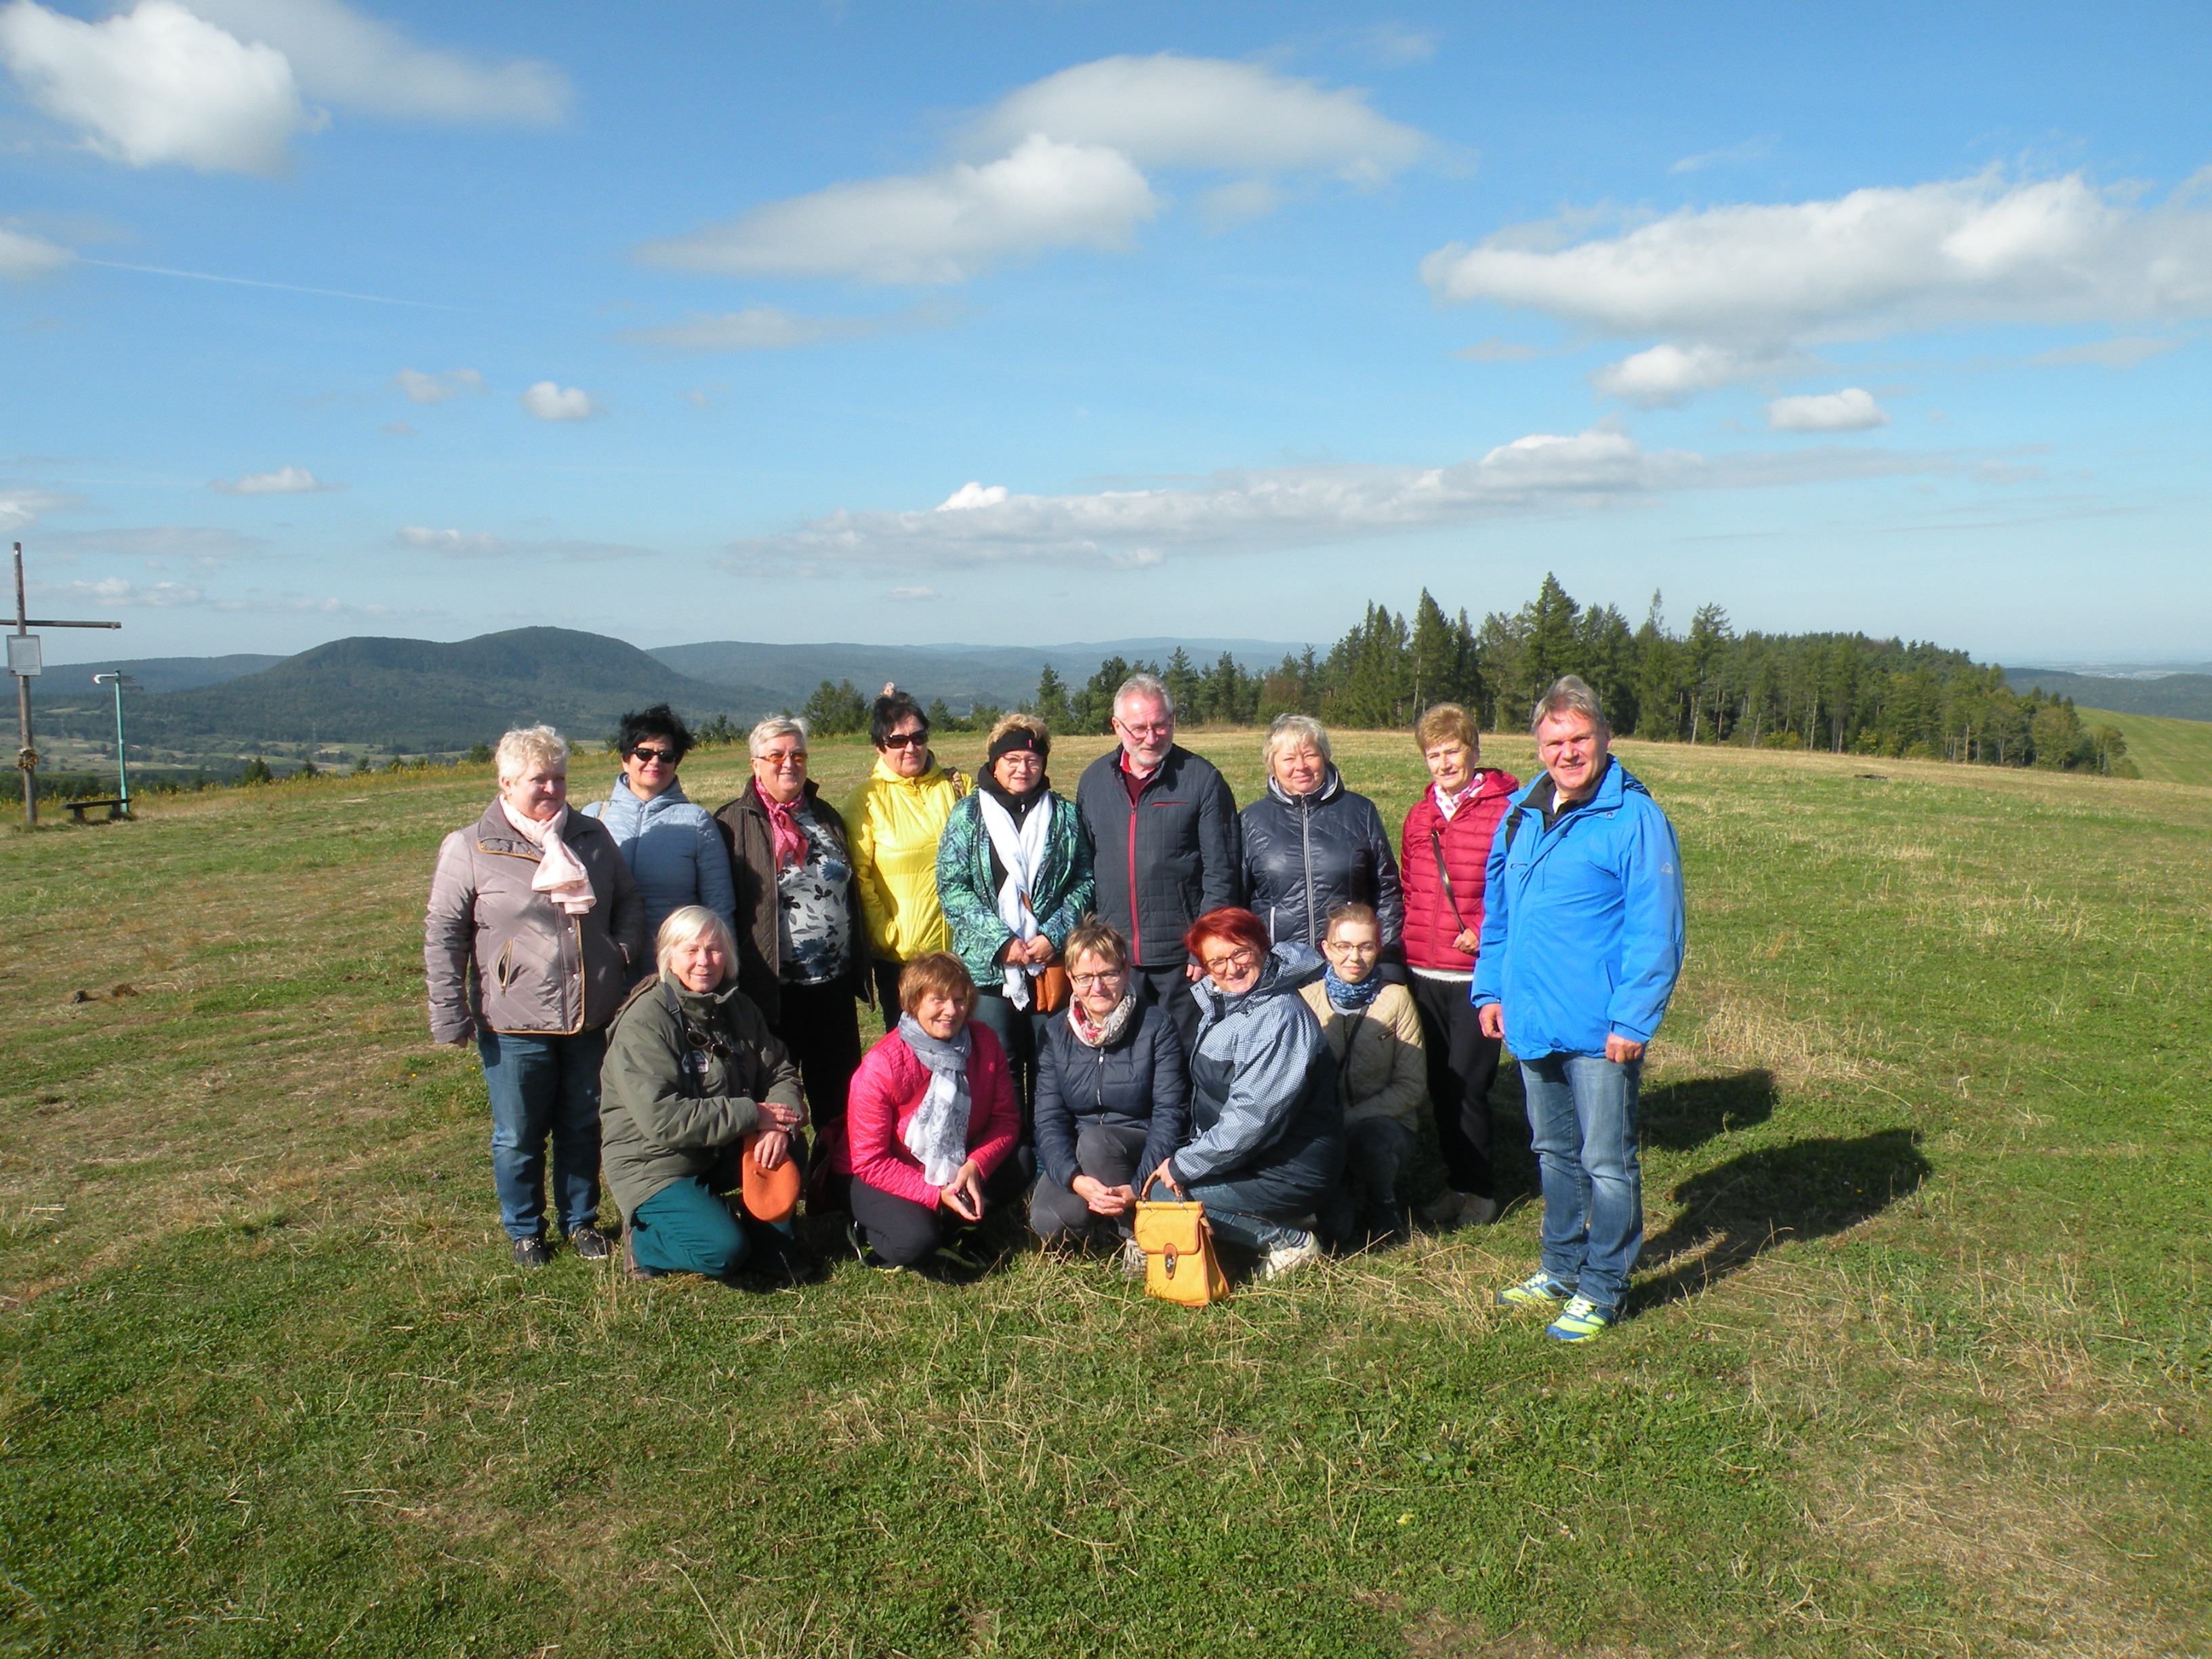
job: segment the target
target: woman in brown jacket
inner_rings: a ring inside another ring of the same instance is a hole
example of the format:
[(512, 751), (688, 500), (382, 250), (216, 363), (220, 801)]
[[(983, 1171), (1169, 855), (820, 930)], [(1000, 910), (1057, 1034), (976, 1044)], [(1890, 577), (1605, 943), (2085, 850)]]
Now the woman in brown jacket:
[(490, 1097), (494, 1179), (516, 1263), (531, 1267), (546, 1263), (544, 1145), (550, 1132), (561, 1228), (582, 1259), (605, 1260), (611, 1252), (597, 1226), (599, 1166), (599, 1075), (605, 1027), (619, 1006), (646, 945), (643, 903), (625, 859), (607, 830), (566, 806), (567, 744), (550, 726), (507, 732), (495, 751), (499, 796), (472, 826), (450, 833), (441, 846), (425, 919), (425, 964), (433, 1040), (457, 1046), (475, 1040)]

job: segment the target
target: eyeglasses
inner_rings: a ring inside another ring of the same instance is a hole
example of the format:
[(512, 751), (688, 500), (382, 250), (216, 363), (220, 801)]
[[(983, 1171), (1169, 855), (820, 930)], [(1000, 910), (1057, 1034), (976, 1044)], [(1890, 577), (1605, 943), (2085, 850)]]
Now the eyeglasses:
[(1132, 736), (1139, 737), (1154, 737), (1172, 735), (1176, 728), (1172, 719), (1165, 721), (1140, 725), (1117, 719), (1115, 723), (1124, 732)]
[(805, 763), (808, 752), (802, 748), (787, 751), (771, 751), (754, 757), (757, 762), (779, 767)]
[(1209, 973), (1230, 972), (1251, 967), (1260, 960), (1260, 953), (1247, 948), (1227, 955), (1204, 958), (1204, 966)]
[(1107, 972), (1090, 974), (1073, 974), (1070, 975), (1071, 983), (1078, 990), (1103, 988), (1125, 977), (1126, 970), (1114, 970)]
[(901, 748), (926, 746), (928, 736), (927, 729), (918, 732), (890, 734), (885, 737), (881, 746), (886, 750)]
[(681, 753), (671, 749), (637, 745), (628, 750), (629, 757), (647, 764), (659, 764), (673, 767), (680, 763)]

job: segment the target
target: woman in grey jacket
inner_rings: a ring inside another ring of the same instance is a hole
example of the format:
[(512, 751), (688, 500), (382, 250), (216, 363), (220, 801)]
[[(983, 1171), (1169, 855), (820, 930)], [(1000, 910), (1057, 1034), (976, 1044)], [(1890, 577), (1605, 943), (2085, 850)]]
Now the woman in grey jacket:
[(666, 703), (623, 715), (617, 740), (623, 769), (608, 798), (582, 809), (611, 832), (637, 882), (645, 907), (647, 937), (653, 937), (668, 915), (685, 905), (703, 905), (733, 927), (735, 896), (729, 853), (712, 815), (686, 797), (677, 772), (694, 741), (684, 724)]
[(599, 1072), (605, 1026), (616, 1012), (647, 940), (639, 889), (613, 839), (599, 823), (568, 811), (566, 802), (568, 744), (552, 727), (542, 726), (507, 732), (495, 753), (499, 796), (472, 826), (450, 833), (441, 846), (425, 916), (425, 963), (432, 1038), (441, 1044), (477, 1043), (491, 1103), (494, 1177), (516, 1263), (532, 1267), (546, 1263), (544, 1148), (550, 1130), (562, 1228), (581, 1258), (604, 1261), (611, 1252), (597, 1227), (599, 1165)]
[(1201, 1201), (1217, 1234), (1262, 1253), (1261, 1275), (1271, 1279), (1321, 1254), (1311, 1231), (1313, 1213), (1341, 1176), (1346, 1136), (1334, 1062), (1315, 1015), (1297, 993), (1324, 970), (1321, 957), (1301, 944), (1285, 942), (1271, 948), (1264, 925), (1250, 911), (1226, 907), (1200, 917), (1185, 940), (1207, 976), (1190, 988), (1201, 1009), (1200, 1036), (1190, 1062), (1192, 1139), (1153, 1171), (1176, 1194)]

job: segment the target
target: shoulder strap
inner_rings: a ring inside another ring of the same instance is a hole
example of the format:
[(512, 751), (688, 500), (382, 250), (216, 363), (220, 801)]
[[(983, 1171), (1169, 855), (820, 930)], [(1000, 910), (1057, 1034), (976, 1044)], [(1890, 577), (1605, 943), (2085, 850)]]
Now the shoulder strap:
[(1443, 847), (1443, 825), (1433, 823), (1430, 831), (1432, 849), (1442, 888), (1454, 917), (1461, 931), (1466, 931), (1468, 924), (1457, 902), (1453, 883), (1449, 875)]
[(1526, 810), (1525, 806), (1516, 806), (1507, 817), (1501, 853), (1509, 855), (1513, 841)]

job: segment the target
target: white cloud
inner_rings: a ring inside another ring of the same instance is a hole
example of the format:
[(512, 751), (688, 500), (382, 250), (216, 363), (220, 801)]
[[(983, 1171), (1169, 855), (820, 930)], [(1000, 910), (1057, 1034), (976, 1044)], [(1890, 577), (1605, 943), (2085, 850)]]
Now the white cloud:
[(2078, 175), (2009, 185), (1993, 173), (1905, 188), (1867, 188), (1832, 200), (1681, 210), (1623, 234), (1546, 247), (1541, 227), (1518, 227), (1473, 247), (1455, 243), (1425, 258), (1421, 275), (1440, 299), (1532, 308), (1601, 334), (1762, 344), (1880, 337), (1907, 328), (2004, 322), (2063, 323), (2201, 314), (2212, 310), (2212, 213), (2173, 200), (2146, 209)]
[(1006, 157), (980, 165), (957, 162), (933, 173), (837, 185), (812, 194), (759, 207), (731, 224), (642, 246), (637, 256), (652, 264), (721, 274), (786, 276), (845, 276), (876, 283), (945, 283), (963, 281), (1004, 260), (1079, 245), (1112, 251), (1127, 246), (1137, 225), (1153, 217), (1158, 205), (1145, 177), (1127, 157), (1105, 147), (1064, 143), (1037, 135), (1024, 139)]
[(391, 435), (410, 437), (420, 435), (418, 430), (403, 419), (386, 423), (380, 428), (382, 431)]
[(411, 400), (426, 405), (439, 403), (459, 396), (482, 392), (485, 387), (483, 375), (473, 368), (459, 368), (428, 374), (409, 368), (400, 370), (391, 383)]
[(572, 562), (599, 562), (615, 560), (653, 556), (652, 550), (629, 544), (571, 539), (517, 542), (486, 532), (407, 526), (398, 531), (396, 539), (403, 545), (456, 559), (552, 557)]
[(1671, 165), (1668, 171), (1674, 175), (1693, 173), (1711, 167), (1763, 159), (1771, 151), (1774, 141), (1771, 137), (1763, 137), (1743, 141), (1735, 145), (1680, 158)]
[(263, 43), (283, 53), (302, 87), (312, 95), (340, 106), (398, 118), (461, 123), (478, 122), (549, 125), (562, 120), (570, 95), (567, 79), (552, 65), (527, 58), (490, 66), (477, 65), (458, 53), (422, 46), (388, 23), (366, 17), (334, 0), (191, 0), (192, 10), (244, 40)]
[(455, 558), (505, 557), (518, 550), (514, 544), (486, 532), (465, 532), (454, 528), (437, 529), (424, 526), (407, 526), (398, 531), (398, 540), (411, 548), (436, 552)]
[(70, 264), (76, 257), (72, 252), (42, 238), (0, 228), (0, 279), (27, 281), (48, 276)]
[(343, 484), (319, 480), (308, 469), (287, 465), (273, 471), (246, 474), (235, 480), (211, 480), (208, 487), (222, 493), (237, 495), (250, 495), (325, 492), (344, 489)]
[(910, 586), (896, 587), (890, 590), (889, 597), (900, 601), (926, 601), (937, 599), (941, 597), (938, 590), (930, 586)]
[(141, 585), (115, 577), (96, 580), (40, 585), (41, 597), (64, 599), (109, 608), (173, 608), (197, 605), (206, 602), (204, 590), (184, 584), (166, 581)]
[(1122, 568), (1159, 563), (1170, 551), (1247, 552), (1363, 540), (1375, 536), (1534, 512), (1589, 510), (1635, 504), (1669, 489), (1765, 486), (1917, 471), (1956, 470), (1949, 459), (1836, 448), (1709, 459), (1689, 452), (1646, 452), (1626, 434), (1601, 426), (1576, 435), (1534, 434), (1494, 448), (1479, 459), (1445, 467), (1319, 466), (1224, 473), (1198, 483), (1060, 496), (1020, 495), (969, 484), (939, 507), (893, 511), (840, 511), (787, 532), (732, 543), (726, 567), (746, 574), (823, 572), (860, 566), (904, 572), (1043, 561)]
[(94, 151), (137, 167), (175, 162), (204, 172), (279, 173), (286, 167), (291, 136), (317, 125), (303, 108), (292, 70), (284, 55), (269, 46), (240, 40), (171, 0), (142, 0), (134, 9), (91, 23), (46, 9), (32, 0), (15, 0), (0, 11), (0, 58), (34, 103), (46, 113), (81, 131)]
[(1361, 183), (1376, 182), (1419, 157), (1428, 143), (1421, 133), (1375, 113), (1358, 90), (1326, 90), (1254, 64), (1161, 54), (1150, 57), (1117, 56), (1070, 68), (1020, 88), (1003, 100), (970, 128), (969, 139), (980, 149), (1009, 148), (1036, 134), (1066, 143), (1108, 146), (1143, 168), (1223, 170), (1249, 173), (1331, 172)]
[(1376, 64), (1387, 67), (1399, 67), (1430, 61), (1435, 55), (1440, 43), (1440, 35), (1433, 30), (1417, 30), (1393, 22), (1383, 22), (1356, 32), (1350, 42), (1353, 50)]
[(1891, 418), (1864, 388), (1850, 387), (1830, 394), (1791, 396), (1775, 398), (1767, 404), (1766, 417), (1769, 428), (1778, 431), (1819, 433), (1857, 432), (1889, 425)]
[(743, 351), (796, 348), (822, 343), (866, 338), (880, 333), (948, 325), (960, 315), (957, 307), (935, 303), (915, 306), (884, 317), (803, 316), (771, 305), (755, 305), (740, 311), (716, 315), (695, 314), (682, 324), (627, 331), (619, 337), (629, 343), (667, 349), (699, 352)]
[(580, 388), (562, 388), (550, 380), (535, 383), (520, 394), (518, 400), (524, 410), (542, 420), (556, 422), (582, 420), (604, 412), (585, 391)]
[(2038, 366), (2094, 365), (2116, 369), (2130, 368), (2147, 360), (2178, 349), (2180, 342), (2172, 339), (2119, 337), (2051, 349), (2032, 357), (2028, 362)]
[(32, 487), (0, 487), (0, 533), (27, 528), (37, 521), (40, 514), (82, 506), (82, 498), (72, 495), (58, 494)]
[(1007, 487), (1001, 485), (986, 487), (975, 481), (970, 481), (961, 487), (937, 506), (936, 512), (963, 511), (1000, 505), (1009, 500), (1010, 492)]
[(1804, 366), (1802, 360), (1786, 355), (1701, 343), (1685, 348), (1663, 343), (1596, 371), (1591, 380), (1603, 395), (1619, 397), (1644, 408), (1680, 405), (1695, 393), (1741, 380)]
[(173, 558), (209, 562), (264, 553), (272, 545), (264, 538), (247, 536), (226, 529), (204, 526), (159, 526), (44, 533), (40, 536), (41, 550), (70, 555), (104, 554), (152, 560)]

